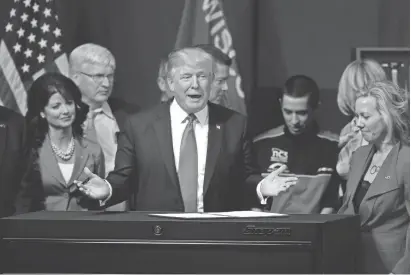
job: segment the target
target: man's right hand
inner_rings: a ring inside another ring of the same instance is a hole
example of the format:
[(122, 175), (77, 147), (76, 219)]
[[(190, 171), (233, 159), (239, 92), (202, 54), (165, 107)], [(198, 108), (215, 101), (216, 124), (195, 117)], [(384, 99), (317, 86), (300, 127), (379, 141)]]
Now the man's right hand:
[(106, 181), (95, 174), (94, 174), (86, 167), (85, 166), (84, 171), (84, 172), (89, 180), (84, 184), (83, 185), (81, 181), (74, 181), (74, 184), (76, 184), (80, 192), (81, 192), (88, 197), (94, 199), (98, 200), (102, 200), (106, 199), (109, 195), (110, 193), (110, 189), (107, 182)]

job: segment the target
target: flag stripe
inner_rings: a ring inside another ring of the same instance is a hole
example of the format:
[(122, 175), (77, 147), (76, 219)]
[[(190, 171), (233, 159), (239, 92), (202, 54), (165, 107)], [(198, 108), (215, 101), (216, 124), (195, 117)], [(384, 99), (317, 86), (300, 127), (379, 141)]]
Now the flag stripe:
[(46, 71), (43, 67), (42, 69), (37, 72), (38, 73), (33, 74), (33, 79), (34, 81), (45, 73), (46, 73)]
[(11, 109), (17, 112), (21, 112), (15, 100), (14, 95), (11, 89), (7, 80), (4, 75), (2, 70), (0, 70), (0, 95), (1, 105)]
[(60, 73), (68, 77), (69, 71), (68, 67), (69, 69), (68, 59), (66, 53), (60, 55), (55, 61), (57, 67)]
[[(17, 69), (11, 56), (3, 40), (1, 40), (0, 49), (0, 67), (7, 82), (11, 90), (18, 107), (18, 111), (24, 115), (26, 112), (26, 92), (25, 87), (21, 79)], [(5, 104), (9, 105), (9, 103), (4, 100)]]

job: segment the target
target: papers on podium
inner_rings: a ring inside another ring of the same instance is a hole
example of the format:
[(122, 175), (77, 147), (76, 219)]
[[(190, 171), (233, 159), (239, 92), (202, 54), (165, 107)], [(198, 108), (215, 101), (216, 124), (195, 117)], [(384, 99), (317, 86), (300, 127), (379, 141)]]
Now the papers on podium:
[(268, 212), (248, 211), (231, 211), (229, 212), (217, 212), (195, 213), (176, 213), (154, 214), (149, 214), (150, 216), (165, 217), (169, 218), (192, 219), (205, 219), (228, 218), (255, 218), (280, 217), (289, 216), (286, 214), (273, 213)]

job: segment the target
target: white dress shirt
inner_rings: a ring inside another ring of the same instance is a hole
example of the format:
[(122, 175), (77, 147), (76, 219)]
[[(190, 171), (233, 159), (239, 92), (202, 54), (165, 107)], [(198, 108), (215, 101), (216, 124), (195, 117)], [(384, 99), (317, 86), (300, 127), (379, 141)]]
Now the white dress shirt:
[[(196, 141), (198, 157), (198, 171), (197, 206), (197, 212), (204, 212), (203, 188), (207, 153), (208, 139), (208, 132), (209, 128), (208, 124), (209, 120), (209, 110), (207, 104), (205, 108), (194, 114), (197, 118), (197, 122), (194, 123), (194, 130)], [(188, 122), (187, 118), (188, 114), (181, 108), (175, 100), (171, 103), (170, 110), (172, 141), (176, 168), (178, 173), (180, 151), (182, 136)]]
[[(94, 109), (89, 111), (87, 123), (94, 123), (95, 137), (94, 137), (102, 149), (104, 155), (105, 165), (105, 177), (115, 168), (115, 158), (117, 150), (117, 132), (119, 132), (119, 128), (116, 120), (108, 103), (104, 102), (101, 108)], [(127, 209), (127, 202), (123, 202), (116, 205), (114, 205), (106, 209), (108, 211), (123, 211)], [(88, 128), (93, 125), (86, 125), (87, 129)], [(94, 117), (94, 121), (90, 120)], [(104, 200), (104, 204), (105, 202), (108, 200)]]

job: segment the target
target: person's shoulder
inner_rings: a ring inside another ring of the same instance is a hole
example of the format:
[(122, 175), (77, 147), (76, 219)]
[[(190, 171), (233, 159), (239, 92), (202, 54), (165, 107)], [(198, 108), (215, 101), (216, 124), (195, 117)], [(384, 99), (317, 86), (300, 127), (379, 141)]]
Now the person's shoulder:
[(167, 115), (168, 112), (169, 114), (170, 105), (166, 103), (162, 103), (164, 104), (159, 104), (146, 108), (142, 109), (138, 112), (133, 114), (130, 114), (128, 117), (129, 122), (134, 125), (134, 124), (138, 123), (139, 124), (148, 124), (152, 123), (157, 119), (162, 117), (163, 116)]
[(111, 97), (107, 100), (108, 105), (109, 105), (111, 110), (113, 113), (114, 114), (119, 112), (123, 112), (128, 115), (136, 114), (137, 113), (141, 110), (140, 106), (137, 105), (132, 103), (126, 102), (124, 99)]
[(283, 136), (285, 132), (284, 131), (284, 125), (281, 125), (277, 127), (266, 131), (256, 136), (253, 140), (253, 142), (257, 142), (262, 140), (274, 138), (281, 136)]
[(0, 106), (0, 118), (5, 121), (13, 120), (24, 121), (24, 117), (20, 114), (16, 112), (15, 111), (10, 109), (3, 106)]
[(234, 110), (228, 108), (224, 106), (210, 102), (209, 101), (208, 105), (211, 112), (213, 112), (217, 113), (217, 116), (224, 117), (235, 117), (241, 119), (246, 119), (246, 116)]

